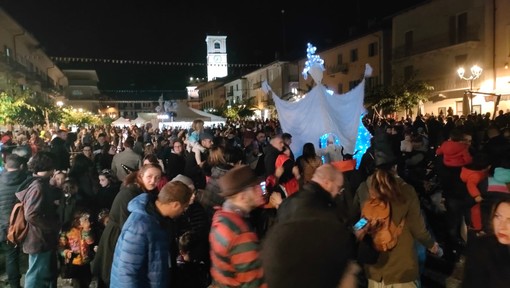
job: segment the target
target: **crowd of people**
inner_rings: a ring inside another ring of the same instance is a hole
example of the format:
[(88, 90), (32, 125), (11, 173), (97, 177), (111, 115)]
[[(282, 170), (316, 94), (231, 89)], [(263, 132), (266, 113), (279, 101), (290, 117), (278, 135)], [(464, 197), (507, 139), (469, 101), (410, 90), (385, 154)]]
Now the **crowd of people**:
[[(73, 287), (88, 287), (94, 279), (99, 287), (395, 287), (419, 287), (425, 254), (454, 263), (465, 257), (466, 269), (464, 287), (505, 287), (510, 273), (510, 116), (501, 111), (493, 121), (489, 115), (447, 116), (418, 116), (414, 119), (364, 119), (364, 123), (373, 136), (371, 145), (358, 162), (329, 136), (325, 148), (318, 143), (306, 143), (297, 158), (291, 148), (292, 135), (281, 130), (278, 120), (230, 121), (223, 125), (205, 127), (203, 120), (194, 120), (191, 129), (176, 127), (159, 130), (150, 126), (81, 128), (77, 131), (35, 129), (3, 132), (1, 136), (3, 169), (0, 175), (0, 247), (6, 259), (6, 272), (10, 287), (20, 287), (21, 274), (25, 274), (25, 287), (56, 287), (57, 277), (72, 279)], [(370, 235), (381, 224), (371, 221), (359, 230), (352, 227), (363, 215), (362, 208), (365, 203), (376, 200), (391, 206), (391, 222), (404, 224), (395, 247), (372, 256), (366, 250)], [(11, 208), (19, 201), (25, 204), (25, 216), (30, 227), (21, 248), (5, 242)], [(28, 271), (20, 271), (20, 252), (28, 254)]]

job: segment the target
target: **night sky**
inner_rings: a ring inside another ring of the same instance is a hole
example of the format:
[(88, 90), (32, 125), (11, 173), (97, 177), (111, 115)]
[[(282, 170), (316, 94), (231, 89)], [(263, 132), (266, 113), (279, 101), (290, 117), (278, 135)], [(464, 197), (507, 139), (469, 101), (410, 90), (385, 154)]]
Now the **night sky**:
[[(54, 57), (76, 57), (149, 61), (206, 63), (206, 46), (205, 39), (207, 35), (227, 35), (228, 64), (267, 64), (275, 60), (296, 60), (306, 56), (306, 43), (311, 42), (319, 51), (329, 48), (345, 39), (349, 28), (357, 24), (366, 23), (368, 19), (381, 18), (425, 0), (410, 0), (403, 4), (389, 4), (379, 0), (339, 1), (314, 1), (305, 6), (274, 1), (207, 1), (156, 1), (152, 0), (138, 1), (90, 0), (85, 1), (69, 0), (0, 0), (0, 5), (39, 41), (48, 55)], [(189, 67), (144, 65), (82, 63), (56, 63), (61, 69), (69, 68), (96, 69), (100, 80), (99, 87), (106, 90), (123, 89), (146, 90), (156, 89), (183, 90), (190, 77), (206, 77), (206, 66)], [(256, 69), (248, 65), (246, 68), (230, 68), (229, 75), (242, 75)]]

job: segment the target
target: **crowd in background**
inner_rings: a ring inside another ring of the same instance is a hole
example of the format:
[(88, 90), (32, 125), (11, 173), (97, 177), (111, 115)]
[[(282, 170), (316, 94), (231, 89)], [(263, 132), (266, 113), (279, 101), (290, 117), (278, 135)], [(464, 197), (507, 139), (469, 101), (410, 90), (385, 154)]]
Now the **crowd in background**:
[[(81, 127), (77, 131), (33, 129), (1, 132), (3, 169), (0, 179), (0, 205), (1, 247), (6, 257), (6, 271), (10, 287), (20, 287), (19, 249), (30, 256), (24, 287), (54, 287), (57, 276), (73, 279), (73, 287), (88, 287), (94, 278), (100, 287), (257, 287), (354, 287), (353, 280), (360, 287), (378, 287), (398, 283), (408, 287), (419, 287), (425, 257), (441, 257), (452, 263), (466, 258), (465, 287), (478, 287), (474, 283), (491, 283), (490, 287), (503, 287), (510, 276), (510, 199), (510, 114), (501, 112), (492, 120), (489, 115), (407, 117), (400, 120), (365, 118), (364, 123), (373, 136), (370, 147), (358, 163), (335, 142), (335, 135), (329, 135), (326, 147), (320, 147), (319, 140), (305, 144), (297, 158), (291, 148), (292, 136), (281, 129), (277, 120), (233, 121), (207, 128), (201, 120), (194, 121), (191, 129), (180, 127), (158, 130), (149, 124), (142, 127)], [(351, 228), (360, 217), (363, 202), (377, 198), (393, 204), (392, 221), (408, 220), (397, 246), (372, 261), (362, 256), (364, 233), (353, 233)], [(22, 248), (6, 244), (5, 237), (10, 212), (16, 201), (29, 201), (33, 207), (25, 212), (34, 224)]]

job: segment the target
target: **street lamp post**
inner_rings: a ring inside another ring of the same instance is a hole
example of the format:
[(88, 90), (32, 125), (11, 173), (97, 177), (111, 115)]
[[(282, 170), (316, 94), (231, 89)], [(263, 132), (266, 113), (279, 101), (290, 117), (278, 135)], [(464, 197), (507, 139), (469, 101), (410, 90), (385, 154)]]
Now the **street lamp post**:
[(472, 115), (473, 111), (473, 85), (473, 81), (481, 76), (483, 69), (477, 65), (475, 65), (471, 67), (470, 72), (471, 70), (471, 74), (469, 77), (465, 77), (465, 69), (462, 67), (458, 68), (457, 72), (460, 79), (462, 79), (470, 82), (470, 91), (469, 89), (470, 97), (470, 112)]

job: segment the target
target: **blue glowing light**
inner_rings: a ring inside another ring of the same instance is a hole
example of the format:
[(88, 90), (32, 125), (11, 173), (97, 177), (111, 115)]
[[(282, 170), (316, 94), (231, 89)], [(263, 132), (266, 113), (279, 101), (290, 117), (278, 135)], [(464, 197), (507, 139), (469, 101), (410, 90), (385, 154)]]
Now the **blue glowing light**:
[[(364, 125), (362, 121), (363, 115), (361, 115), (359, 124), (358, 129), (358, 133), (354, 152), (358, 151), (353, 157), (356, 161), (356, 168), (359, 168), (360, 163), (362, 157), (370, 146), (370, 141), (372, 137), (370, 133)], [(335, 145), (341, 145), (340, 141), (336, 135), (331, 133), (326, 133), (321, 136), (319, 142), (320, 148), (324, 149), (327, 145), (327, 141), (330, 136), (334, 139)], [(325, 159), (322, 155), (322, 162), (325, 163)]]
[(359, 168), (362, 156), (364, 155), (366, 151), (370, 146), (370, 141), (372, 137), (372, 136), (365, 126), (362, 121), (362, 118), (365, 116), (362, 114), (360, 118), (360, 122), (358, 128), (358, 133), (357, 140), (355, 146), (355, 150), (358, 151), (354, 157), (356, 159), (357, 163), (356, 168)]
[(323, 71), (325, 70), (324, 65), (324, 60), (320, 58), (320, 56), (319, 55), (315, 55), (316, 49), (317, 48), (309, 43), (307, 43), (307, 56), (308, 60), (305, 63), (304, 68), (302, 73), (305, 80), (307, 79), (307, 74), (311, 67), (315, 65), (319, 65), (320, 69)]

